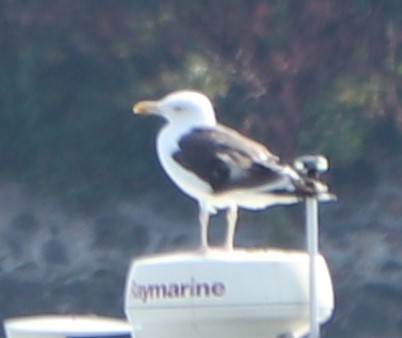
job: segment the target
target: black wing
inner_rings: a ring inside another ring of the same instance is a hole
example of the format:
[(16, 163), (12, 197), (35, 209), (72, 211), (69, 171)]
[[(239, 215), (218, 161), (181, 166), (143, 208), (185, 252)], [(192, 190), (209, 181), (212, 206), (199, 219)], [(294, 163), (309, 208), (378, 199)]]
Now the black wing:
[(281, 178), (281, 171), (283, 167), (278, 163), (278, 158), (262, 145), (245, 137), (233, 130), (219, 125), (216, 129), (194, 129), (180, 139), (179, 144), (180, 150), (173, 154), (174, 159), (183, 166), (194, 173), (203, 180), (207, 181), (215, 192), (220, 192), (238, 188), (253, 187), (268, 184)]

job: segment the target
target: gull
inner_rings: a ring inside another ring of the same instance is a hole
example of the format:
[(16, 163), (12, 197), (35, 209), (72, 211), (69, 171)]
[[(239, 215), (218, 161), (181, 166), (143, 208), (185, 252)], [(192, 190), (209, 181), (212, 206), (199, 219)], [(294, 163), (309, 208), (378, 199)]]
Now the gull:
[(328, 198), (328, 187), (317, 179), (300, 175), (292, 166), (281, 163), (278, 157), (265, 146), (247, 137), (232, 129), (217, 122), (216, 115), (211, 101), (202, 93), (190, 90), (182, 90), (171, 93), (159, 100), (140, 101), (133, 106), (134, 113), (142, 115), (156, 115), (162, 117), (166, 122), (157, 135), (157, 156), (165, 172), (180, 190), (198, 202), (201, 234), (201, 245), (200, 250), (204, 252), (208, 250), (208, 226), (210, 216), (223, 209), (226, 213), (227, 228), (224, 248), (232, 251), (239, 208), (254, 210), (262, 209), (276, 205), (284, 205), (297, 203), (307, 196), (315, 196), (324, 200)]

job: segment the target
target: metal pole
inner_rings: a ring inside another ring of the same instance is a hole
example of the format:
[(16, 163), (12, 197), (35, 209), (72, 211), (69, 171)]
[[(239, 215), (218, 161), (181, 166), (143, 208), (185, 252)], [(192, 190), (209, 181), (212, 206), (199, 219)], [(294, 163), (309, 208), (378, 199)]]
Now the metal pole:
[(309, 338), (320, 338), (320, 329), (318, 308), (317, 291), (316, 266), (316, 262), (319, 250), (318, 249), (318, 237), (319, 232), (318, 227), (318, 202), (316, 197), (306, 197), (306, 222), (307, 244), (309, 256), (309, 307), (310, 331)]

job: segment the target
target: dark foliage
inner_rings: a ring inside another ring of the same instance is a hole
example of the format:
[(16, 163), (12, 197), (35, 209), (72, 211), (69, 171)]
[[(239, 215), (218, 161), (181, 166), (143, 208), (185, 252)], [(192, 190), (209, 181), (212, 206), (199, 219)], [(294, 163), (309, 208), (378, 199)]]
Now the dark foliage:
[(221, 120), (273, 146), (273, 150), (289, 158), (301, 152), (323, 152), (342, 168), (383, 153), (384, 148), (393, 148), (401, 140), (402, 120), (401, 87), (402, 63), (402, 5), (396, 0), (381, 1), (359, 0), (350, 1), (314, 0), (295, 2), (286, 0), (222, 1), (147, 1), (110, 1), (100, 0), (74, 1), (48, 0), (37, 2), (0, 0), (0, 130), (0, 177), (20, 182), (32, 191), (60, 198), (67, 205), (88, 211), (122, 198), (137, 198), (155, 182), (151, 175), (158, 169), (152, 154), (155, 129), (152, 122), (138, 121), (131, 114), (131, 104), (139, 98), (156, 97), (177, 88), (190, 87), (207, 92), (215, 101)]

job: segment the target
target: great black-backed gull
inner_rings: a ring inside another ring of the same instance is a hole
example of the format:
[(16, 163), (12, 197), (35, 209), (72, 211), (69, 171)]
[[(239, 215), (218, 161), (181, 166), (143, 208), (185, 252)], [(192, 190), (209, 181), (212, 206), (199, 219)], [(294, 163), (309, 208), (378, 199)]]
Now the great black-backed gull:
[(160, 131), (157, 138), (157, 153), (161, 164), (169, 177), (182, 191), (196, 200), (199, 205), (199, 220), (201, 228), (201, 250), (208, 250), (208, 225), (210, 215), (220, 210), (226, 210), (227, 228), (225, 248), (231, 250), (233, 246), (238, 208), (261, 209), (275, 205), (296, 203), (309, 195), (321, 195), (325, 200), (328, 191), (327, 186), (317, 180), (300, 176), (291, 166), (281, 164), (278, 157), (272, 153), (263, 145), (242, 135), (236, 131), (218, 123), (210, 100), (204, 94), (194, 91), (185, 90), (172, 93), (157, 101), (140, 101), (133, 106), (134, 113), (143, 115), (156, 114), (168, 121)]

